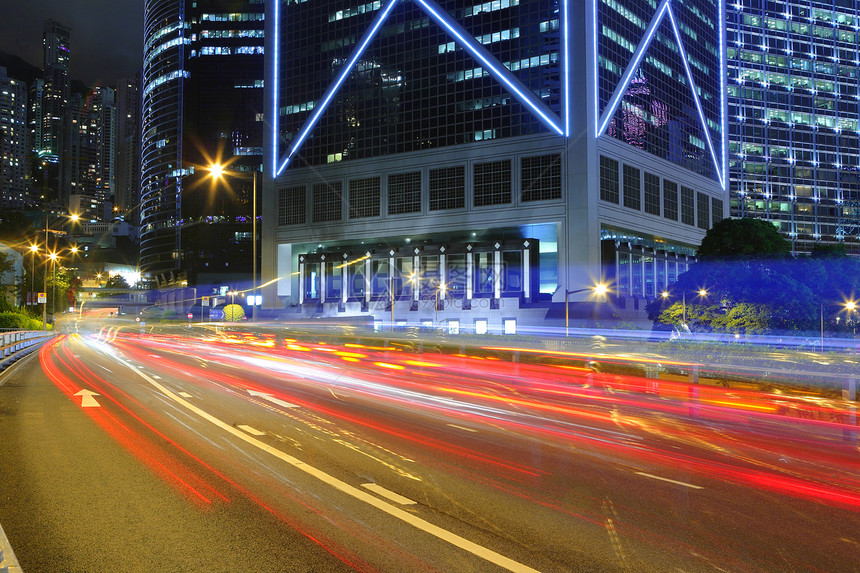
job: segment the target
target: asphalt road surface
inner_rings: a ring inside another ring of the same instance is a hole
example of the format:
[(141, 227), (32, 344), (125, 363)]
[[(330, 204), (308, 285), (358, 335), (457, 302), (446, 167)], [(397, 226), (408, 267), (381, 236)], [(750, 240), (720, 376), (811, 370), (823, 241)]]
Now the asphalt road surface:
[(846, 404), (800, 401), (583, 372), (558, 367), (503, 363), (478, 357), (423, 355), (387, 348), (317, 344), (251, 335), (193, 339), (180, 336), (141, 336), (135, 331), (105, 330), (63, 335), (0, 377), (0, 519), (24, 571), (299, 571), (860, 571), (860, 457), (856, 437), (856, 416)]

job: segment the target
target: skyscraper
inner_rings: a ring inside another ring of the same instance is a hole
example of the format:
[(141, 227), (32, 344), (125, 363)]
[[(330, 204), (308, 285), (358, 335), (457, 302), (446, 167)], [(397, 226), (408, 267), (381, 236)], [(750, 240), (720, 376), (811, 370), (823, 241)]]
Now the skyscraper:
[[(233, 267), (222, 251), (250, 251), (251, 238), (245, 227), (249, 227), (251, 178), (233, 180), (213, 186), (206, 167), (213, 163), (228, 165), (227, 169), (248, 174), (259, 171), (262, 157), (263, 109), (263, 3), (258, 0), (205, 0), (190, 2), (146, 1), (144, 70), (142, 83), (141, 186), (141, 265), (163, 288), (196, 281), (199, 272), (219, 270), (226, 274), (251, 262), (247, 253), (233, 258)], [(241, 232), (231, 227), (226, 240), (197, 240), (197, 249), (182, 238), (200, 234), (214, 224), (241, 226)], [(203, 253), (199, 247), (214, 249)]]
[(50, 19), (45, 22), (43, 37), (43, 65), (44, 81), (42, 111), (42, 140), (40, 149), (50, 156), (52, 162), (57, 162), (62, 153), (63, 123), (70, 95), (70, 28)]
[(27, 90), (26, 83), (7, 77), (6, 68), (0, 66), (0, 207), (6, 208), (21, 209), (29, 206), (30, 202), (26, 185), (27, 159)]
[(751, 1), (728, 3), (728, 40), (732, 214), (761, 218), (770, 221), (791, 241), (795, 252), (808, 253), (818, 244), (845, 244), (849, 252), (860, 255), (860, 71), (858, 53), (860, 26), (860, 5), (855, 1), (813, 1), (800, 4)]
[(68, 106), (66, 121), (68, 128), (65, 138), (66, 152), (63, 159), (63, 186), (69, 198), (69, 210), (88, 220), (104, 220), (110, 218), (114, 190), (115, 152), (116, 144), (115, 125), (116, 121), (115, 94), (114, 89), (98, 85), (84, 98), (75, 93)]
[(118, 213), (124, 215), (129, 221), (134, 222), (139, 220), (138, 204), (139, 200), (139, 157), (140, 153), (139, 136), (139, 115), (140, 101), (139, 78), (119, 79), (116, 92), (116, 162), (115, 193), (114, 202)]
[(677, 1), (609, 0), (580, 3), (534, 0), (403, 2), (391, 0), (345, 6), (339, 2), (273, 2), (268, 12), (270, 121), (273, 128), (266, 165), (275, 179), (263, 213), (278, 213), (264, 220), (263, 281), (279, 279), (265, 294), (264, 303), (316, 315), (372, 314), (377, 320), (443, 320), (477, 330), (506, 330), (518, 321), (540, 322), (552, 301), (581, 300), (597, 281), (612, 282), (618, 305), (636, 308), (671, 283), (685, 268), (705, 232), (727, 209), (722, 4), (713, 0)]

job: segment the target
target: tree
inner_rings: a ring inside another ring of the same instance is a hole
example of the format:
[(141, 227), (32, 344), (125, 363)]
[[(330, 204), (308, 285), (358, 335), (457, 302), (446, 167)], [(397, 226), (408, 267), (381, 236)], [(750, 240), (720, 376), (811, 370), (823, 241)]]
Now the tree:
[[(768, 222), (750, 219), (733, 219), (718, 223), (706, 235), (699, 250), (700, 260), (678, 278), (668, 300), (659, 299), (648, 305), (649, 315), (656, 323), (677, 324), (682, 321), (684, 300), (687, 308), (687, 326), (694, 331), (699, 330), (757, 334), (790, 331), (815, 331), (819, 325), (821, 309), (854, 297), (853, 293), (860, 294), (860, 261), (846, 255), (843, 248), (827, 248), (816, 251), (815, 256), (794, 258), (790, 254), (790, 246)], [(828, 329), (847, 328), (844, 320), (838, 325), (835, 313), (824, 314)], [(704, 290), (707, 294), (700, 297), (699, 290)]]
[(745, 218), (725, 219), (715, 224), (706, 234), (698, 251), (698, 255), (702, 260), (717, 258), (731, 258), (735, 259), (744, 258), (783, 258), (789, 256), (791, 251), (791, 243), (781, 236), (775, 226), (761, 219)]
[(127, 299), (127, 293), (115, 292), (118, 290), (125, 290), (130, 288), (130, 286), (126, 280), (122, 275), (116, 274), (117, 275), (110, 276), (101, 290), (98, 295), (100, 298), (113, 297)]

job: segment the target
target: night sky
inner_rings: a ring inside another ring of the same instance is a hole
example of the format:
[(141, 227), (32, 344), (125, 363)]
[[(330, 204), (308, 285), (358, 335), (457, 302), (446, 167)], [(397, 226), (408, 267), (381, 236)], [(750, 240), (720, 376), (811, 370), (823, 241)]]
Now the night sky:
[(0, 51), (20, 56), (29, 63), (42, 68), (42, 37), (44, 21), (50, 17), (71, 28), (71, 77), (91, 86), (100, 83), (111, 85), (118, 79), (133, 76), (142, 64), (143, 10), (144, 0), (0, 0)]

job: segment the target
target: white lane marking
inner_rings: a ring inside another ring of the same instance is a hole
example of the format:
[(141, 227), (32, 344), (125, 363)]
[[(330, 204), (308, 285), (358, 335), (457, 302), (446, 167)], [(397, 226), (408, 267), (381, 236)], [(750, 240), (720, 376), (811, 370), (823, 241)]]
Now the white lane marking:
[[(193, 396), (187, 392), (181, 391), (177, 393), (179, 394), (178, 395), (183, 397), (184, 398), (192, 398)], [(159, 378), (156, 376), (154, 376), (154, 378)]]
[(259, 397), (278, 405), (287, 408), (296, 408), (299, 407), (295, 404), (290, 403), (276, 398), (270, 394), (265, 393), (257, 391), (249, 390), (248, 389), (248, 393), (252, 396)]
[(366, 483), (361, 486), (392, 501), (401, 505), (412, 505), (417, 503), (412, 500), (382, 487), (374, 483)]
[(239, 428), (251, 434), (256, 436), (260, 436), (265, 435), (265, 432), (260, 431), (250, 426), (246, 425), (238, 425), (238, 429)]
[(695, 489), (704, 489), (704, 487), (684, 482), (674, 480), (658, 476), (643, 472), (638, 472), (637, 470), (636, 474), (640, 475), (654, 479), (663, 481), (687, 487)]
[(86, 408), (87, 407), (100, 407), (100, 404), (93, 398), (100, 395), (90, 390), (83, 389), (78, 392), (74, 396), (81, 396), (81, 406)]
[(167, 397), (224, 431), (271, 455), (342, 492), (368, 504), (416, 528), (510, 571), (517, 573), (538, 573), (537, 570), (520, 563), (446, 530), (336, 478), (237, 429), (196, 406), (174, 393), (132, 364), (114, 355), (113, 358), (135, 372)]
[(99, 364), (98, 366), (110, 373), (112, 374), (112, 371), (108, 368), (104, 366)]
[(477, 433), (477, 430), (470, 428), (465, 427), (454, 424), (449, 423), (448, 426), (457, 429), (469, 432)]
[(152, 375), (153, 378), (156, 379), (163, 379), (160, 376), (156, 375)]

